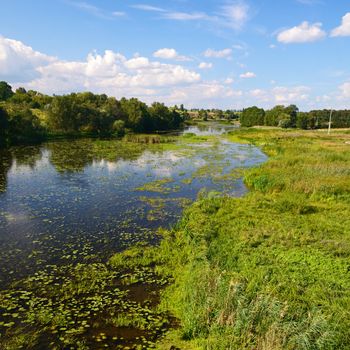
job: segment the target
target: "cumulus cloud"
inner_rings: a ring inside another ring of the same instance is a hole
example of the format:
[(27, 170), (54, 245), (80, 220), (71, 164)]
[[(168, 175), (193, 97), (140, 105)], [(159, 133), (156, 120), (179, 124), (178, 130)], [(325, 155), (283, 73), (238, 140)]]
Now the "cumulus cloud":
[(341, 93), (339, 97), (341, 99), (350, 99), (350, 82), (346, 82), (338, 87)]
[(189, 61), (192, 60), (188, 57), (181, 55), (179, 55), (177, 51), (175, 49), (171, 48), (162, 48), (153, 53), (153, 56), (157, 58), (167, 59), (179, 61)]
[(242, 73), (240, 76), (240, 78), (247, 79), (251, 78), (255, 78), (256, 76), (257, 75), (253, 72), (244, 72), (246, 73)]
[(309, 101), (309, 96), (310, 88), (305, 86), (298, 86), (290, 87), (278, 86), (271, 89), (253, 89), (248, 92), (248, 96), (252, 97), (253, 101), (257, 102), (262, 105), (266, 108), (270, 108), (276, 105), (287, 105), (292, 104), (305, 103)]
[(331, 35), (333, 37), (346, 36), (350, 36), (350, 12), (343, 16), (341, 25), (338, 27), (332, 30)]
[(232, 50), (233, 49), (227, 48), (226, 48), (222, 50), (214, 50), (209, 48), (203, 53), (204, 57), (213, 58), (227, 58), (225, 59), (231, 58)]
[(39, 76), (39, 72), (36, 71), (36, 67), (48, 65), (56, 60), (56, 58), (46, 55), (34, 50), (29, 46), (24, 45), (22, 42), (1, 37), (0, 38), (0, 76), (4, 79), (14, 82), (21, 81), (25, 82)]
[(73, 91), (89, 90), (107, 93), (118, 97), (131, 95), (148, 96), (157, 93), (157, 88), (169, 88), (175, 85), (183, 85), (195, 83), (201, 80), (200, 74), (177, 64), (164, 64), (141, 56), (128, 59), (121, 54), (107, 49), (102, 55), (95, 52), (88, 54), (85, 61), (66, 61), (40, 53), (19, 41), (4, 38), (0, 38), (0, 74), (2, 78), (7, 80), (13, 84), (21, 85), (25, 87), (49, 93), (65, 93)]
[[(184, 103), (190, 107), (208, 106), (215, 107), (222, 107), (222, 103), (228, 103), (224, 100), (228, 99), (232, 100), (231, 105), (235, 99), (237, 106), (240, 102), (239, 99), (244, 93), (240, 90), (236, 90), (224, 84), (214, 81), (209, 81), (207, 82), (202, 82), (198, 84), (190, 85), (181, 89), (175, 88), (169, 97), (166, 98), (167, 102), (172, 103)], [(201, 105), (198, 105), (198, 101), (201, 101)]]
[(228, 84), (228, 85), (233, 83), (234, 81), (234, 79), (230, 78), (228, 78), (224, 80), (224, 84)]
[(208, 62), (201, 62), (198, 66), (199, 69), (211, 69), (213, 66), (213, 64)]
[(318, 23), (310, 24), (306, 21), (297, 26), (293, 27), (280, 32), (277, 37), (277, 40), (285, 44), (296, 43), (304, 43), (317, 41), (323, 39), (326, 35), (325, 31), (322, 30), (322, 23)]

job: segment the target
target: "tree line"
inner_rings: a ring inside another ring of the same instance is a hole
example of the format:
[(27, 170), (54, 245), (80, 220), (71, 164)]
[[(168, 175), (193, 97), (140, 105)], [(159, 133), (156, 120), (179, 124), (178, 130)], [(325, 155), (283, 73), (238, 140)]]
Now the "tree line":
[[(241, 126), (247, 127), (256, 126), (278, 126), (284, 128), (317, 129), (315, 128), (328, 128), (331, 110), (327, 109), (319, 110), (314, 110), (307, 112), (300, 112), (296, 105), (282, 106), (284, 105), (278, 105), (268, 111), (255, 106), (244, 109), (241, 114), (240, 119)], [(332, 128), (350, 128), (350, 110), (334, 110), (332, 113)]]
[(38, 141), (54, 135), (94, 135), (109, 136), (113, 135), (122, 136), (126, 131), (145, 133), (178, 129), (186, 118), (186, 111), (167, 107), (162, 103), (156, 102), (149, 106), (136, 98), (123, 98), (119, 100), (113, 97), (109, 97), (105, 94), (94, 94), (90, 92), (74, 93), (61, 96), (49, 96), (33, 90), (26, 91), (23, 87), (13, 91), (11, 86), (5, 82), (0, 82), (0, 146)]

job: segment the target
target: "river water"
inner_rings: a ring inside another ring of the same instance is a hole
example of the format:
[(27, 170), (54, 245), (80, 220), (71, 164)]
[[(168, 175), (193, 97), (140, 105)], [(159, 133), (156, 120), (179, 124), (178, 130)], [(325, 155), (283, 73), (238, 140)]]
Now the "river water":
[(113, 253), (140, 241), (157, 242), (158, 236), (154, 233), (158, 227), (168, 227), (176, 223), (186, 205), (195, 200), (200, 192), (218, 191), (233, 196), (240, 196), (246, 192), (240, 173), (242, 169), (264, 162), (267, 158), (257, 147), (232, 143), (221, 137), (214, 140), (193, 141), (191, 135), (220, 135), (233, 127), (212, 124), (208, 127), (192, 126), (183, 131), (189, 136), (187, 144), (183, 137), (180, 146), (175, 138), (170, 144), (151, 145), (112, 140), (94, 140), (90, 139), (50, 142), (35, 146), (14, 147), (0, 153), (0, 285), (3, 289), (10, 283), (35, 272), (48, 265), (63, 265), (67, 263), (106, 261)]

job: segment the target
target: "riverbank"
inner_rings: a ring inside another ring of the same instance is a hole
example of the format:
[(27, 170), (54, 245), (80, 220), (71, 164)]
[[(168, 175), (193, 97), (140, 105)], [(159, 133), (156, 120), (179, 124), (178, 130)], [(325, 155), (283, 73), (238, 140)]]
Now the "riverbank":
[(265, 162), (266, 156), (256, 147), (229, 142), (221, 135), (230, 127), (211, 123), (210, 126), (189, 127), (182, 136), (137, 135), (120, 140), (85, 139), (44, 143), (39, 146), (14, 147), (0, 154), (2, 168), (0, 172), (0, 286), (0, 348), (5, 350), (16, 349), (98, 349), (102, 347), (124, 349), (150, 348), (177, 324), (169, 312), (158, 310), (160, 292), (172, 281), (154, 272), (152, 266), (141, 266), (133, 269), (126, 264), (107, 264), (108, 259), (116, 252), (133, 247), (158, 244), (161, 237), (157, 233), (158, 227), (169, 228), (177, 223), (184, 209), (196, 200), (198, 193), (214, 191), (232, 196), (242, 196), (247, 190), (242, 181), (243, 169)]
[(234, 132), (227, 138), (232, 141), (248, 142), (260, 146), (271, 157), (268, 162), (257, 168), (246, 171), (245, 182), (252, 191), (240, 199), (213, 195), (199, 200), (188, 209), (180, 223), (172, 231), (164, 231), (160, 246), (128, 250), (111, 258), (112, 266), (127, 266), (132, 269), (142, 266), (154, 266), (155, 272), (173, 283), (162, 293), (160, 310), (170, 311), (179, 321), (179, 328), (168, 336), (157, 348), (168, 349), (172, 346), (186, 349), (348, 349), (350, 342), (350, 286), (349, 277), (350, 255), (350, 172), (349, 132), (338, 132), (329, 136), (324, 132), (315, 132), (249, 129)]

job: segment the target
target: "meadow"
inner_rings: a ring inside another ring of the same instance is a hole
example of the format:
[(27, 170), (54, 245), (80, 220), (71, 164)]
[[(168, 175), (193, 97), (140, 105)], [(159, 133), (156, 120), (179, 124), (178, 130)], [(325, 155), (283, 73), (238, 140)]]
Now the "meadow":
[[(7, 350), (28, 349), (97, 349), (101, 348), (134, 349), (250, 349), (263, 350), (350, 349), (350, 130), (334, 130), (330, 136), (324, 131), (283, 130), (278, 128), (258, 128), (253, 129), (240, 129), (221, 136), (194, 136), (190, 134), (180, 138), (181, 153), (185, 142), (206, 150), (210, 140), (214, 151), (219, 149), (218, 142), (231, 142), (258, 146), (269, 156), (268, 160), (252, 168), (239, 168), (222, 176), (222, 168), (228, 155), (242, 157), (239, 153), (210, 154), (205, 156), (210, 166), (202, 166), (187, 179), (189, 184), (209, 175), (213, 181), (233, 182), (242, 176), (249, 190), (243, 197), (235, 198), (231, 193), (218, 190), (200, 192), (196, 201), (185, 209), (182, 219), (170, 229), (158, 229), (156, 245), (146, 236), (110, 258), (107, 263), (85, 259), (77, 264), (50, 265), (14, 283), (0, 294), (0, 347)], [(148, 203), (155, 209), (148, 215), (158, 217), (165, 203), (146, 194), (167, 195), (172, 181), (166, 180), (150, 181), (136, 189), (142, 202)], [(166, 150), (179, 148), (176, 144), (160, 143)], [(247, 151), (245, 157), (253, 156)]]
[(213, 193), (197, 200), (185, 213), (183, 218), (173, 230), (162, 231), (163, 239), (158, 247), (135, 247), (115, 256), (110, 260), (113, 266), (127, 266), (131, 269), (143, 266), (153, 266), (155, 273), (172, 282), (163, 292), (159, 309), (172, 313), (178, 320), (178, 328), (169, 333), (162, 342), (157, 345), (159, 349), (179, 348), (188, 349), (350, 349), (350, 156), (350, 132), (338, 130), (329, 135), (322, 131), (298, 131), (259, 128), (231, 132), (227, 139), (235, 142), (252, 143), (261, 147), (270, 156), (269, 161), (260, 166), (246, 171), (245, 181), (251, 192), (240, 199)]

